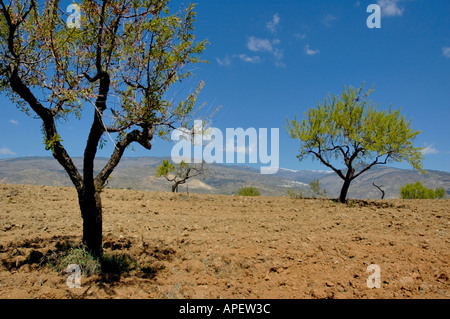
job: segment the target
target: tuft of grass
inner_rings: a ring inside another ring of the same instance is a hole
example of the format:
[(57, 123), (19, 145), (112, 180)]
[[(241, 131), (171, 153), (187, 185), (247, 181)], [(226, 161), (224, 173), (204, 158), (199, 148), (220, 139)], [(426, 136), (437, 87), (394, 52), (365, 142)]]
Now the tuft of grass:
[(101, 265), (99, 260), (93, 256), (82, 247), (74, 247), (63, 253), (57, 254), (50, 259), (49, 263), (52, 267), (54, 269), (60, 273), (64, 273), (69, 265), (74, 264), (78, 265), (85, 276), (88, 277), (92, 275), (101, 273)]
[(78, 247), (72, 247), (65, 251), (59, 253), (55, 253), (47, 259), (47, 263), (55, 270), (60, 273), (65, 273), (69, 265), (74, 264), (79, 266), (83, 275), (87, 277), (94, 275), (120, 275), (131, 271), (138, 268), (137, 262), (129, 256), (125, 254), (105, 254), (100, 257), (95, 257), (88, 252), (82, 245)]
[(111, 274), (116, 274), (118, 275), (129, 272), (138, 268), (137, 262), (129, 256), (125, 254), (115, 254), (111, 255), (105, 254), (100, 260), (102, 273)]
[(241, 196), (260, 196), (260, 193), (258, 189), (252, 186), (248, 186), (250, 187), (241, 187), (238, 192), (238, 195)]

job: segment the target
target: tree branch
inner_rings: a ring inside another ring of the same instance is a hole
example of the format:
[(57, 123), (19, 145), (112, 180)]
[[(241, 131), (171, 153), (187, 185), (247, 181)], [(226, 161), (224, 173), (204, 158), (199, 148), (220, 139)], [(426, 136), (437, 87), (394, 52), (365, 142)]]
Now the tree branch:
[(149, 151), (152, 147), (150, 142), (153, 138), (153, 130), (150, 128), (143, 128), (143, 131), (135, 130), (125, 135), (119, 143), (117, 143), (116, 147), (109, 161), (95, 179), (95, 184), (97, 188), (102, 188), (113, 171), (119, 163), (123, 155), (126, 148), (133, 142), (137, 142)]
[(391, 155), (389, 152), (386, 157), (383, 163), (378, 161), (380, 157), (385, 156), (383, 155), (377, 156), (375, 160), (368, 166), (355, 175), (354, 175), (352, 179), (355, 179), (365, 172), (372, 168), (373, 166), (378, 165), (383, 165), (387, 164), (388, 159), (389, 159)]
[[(47, 141), (58, 135), (52, 111), (42, 106), (27, 86), (22, 81), (18, 75), (18, 71), (16, 67), (9, 80), (12, 90), (20, 96), (42, 120), (44, 127)], [(52, 152), (53, 156), (64, 168), (68, 174), (72, 182), (79, 192), (82, 188), (84, 183), (83, 179), (75, 165), (60, 141), (56, 140), (52, 146)]]
[(345, 176), (343, 175), (342, 171), (337, 169), (330, 164), (326, 161), (325, 160), (320, 154), (312, 150), (310, 150), (309, 153), (313, 154), (326, 166), (330, 168), (335, 172), (337, 173), (339, 177), (340, 177), (344, 180), (345, 180)]

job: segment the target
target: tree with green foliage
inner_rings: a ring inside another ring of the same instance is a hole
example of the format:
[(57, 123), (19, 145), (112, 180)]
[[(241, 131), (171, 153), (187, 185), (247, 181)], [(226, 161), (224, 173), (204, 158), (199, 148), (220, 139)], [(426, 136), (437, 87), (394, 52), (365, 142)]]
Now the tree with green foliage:
[(426, 187), (422, 185), (420, 181), (408, 184), (400, 189), (400, 194), (402, 199), (436, 199), (445, 197), (445, 188), (438, 188), (434, 190)]
[[(372, 102), (367, 100), (373, 89), (363, 93), (364, 84), (358, 89), (351, 87), (344, 90), (341, 96), (328, 97), (315, 108), (310, 108), (302, 122), (288, 119), (286, 129), (291, 138), (301, 140), (301, 146), (298, 157), (300, 161), (311, 156), (334, 171), (344, 182), (340, 194), (340, 202), (345, 203), (351, 182), (376, 165), (382, 165), (395, 161), (400, 162), (405, 160), (416, 169), (421, 170), (423, 158), (422, 149), (414, 147), (413, 142), (415, 138), (420, 132), (412, 130), (410, 122), (400, 115), (400, 110), (393, 110), (391, 106), (388, 111), (377, 111)], [(345, 169), (340, 169), (338, 165), (345, 165)]]
[(184, 161), (177, 165), (170, 163), (169, 160), (163, 160), (162, 165), (158, 167), (156, 174), (157, 177), (166, 177), (167, 181), (172, 182), (172, 192), (177, 193), (179, 186), (184, 184), (190, 179), (196, 177), (203, 176), (205, 172), (205, 164), (204, 160), (201, 164), (189, 164)]
[[(194, 24), (196, 15), (193, 4), (174, 12), (168, 6), (169, 0), (100, 0), (92, 1), (84, 0), (78, 5), (81, 12), (78, 28), (71, 20), (59, 0), (0, 1), (0, 92), (5, 94), (23, 111), (33, 117), (41, 120), (46, 149), (51, 151), (53, 156), (64, 168), (78, 192), (78, 199), (83, 221), (83, 242), (94, 255), (102, 255), (102, 207), (100, 194), (108, 178), (119, 163), (125, 151), (131, 144), (137, 143), (150, 151), (154, 134), (168, 139), (169, 134), (175, 127), (186, 127), (195, 111), (194, 104), (202, 84), (184, 99), (177, 101), (167, 98), (174, 95), (173, 86), (191, 74), (185, 67), (201, 62), (199, 56), (205, 47), (207, 41), (196, 41), (194, 34)], [(85, 146), (82, 171), (74, 163), (64, 145), (59, 128), (74, 116), (80, 119), (86, 109), (92, 112), (92, 122)], [(94, 176), (94, 162), (97, 151), (109, 140), (114, 143), (114, 149), (106, 165)]]

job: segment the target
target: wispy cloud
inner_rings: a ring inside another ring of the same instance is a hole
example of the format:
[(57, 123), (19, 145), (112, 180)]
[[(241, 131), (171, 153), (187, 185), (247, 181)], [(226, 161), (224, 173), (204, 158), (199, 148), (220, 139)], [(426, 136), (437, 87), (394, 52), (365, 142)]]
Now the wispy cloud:
[(276, 33), (277, 31), (278, 26), (281, 20), (280, 17), (278, 13), (276, 13), (273, 17), (273, 19), (266, 24), (267, 29), (272, 33)]
[(10, 122), (8, 123), (10, 123), (14, 125), (18, 125), (19, 123), (19, 122), (13, 119), (12, 119), (8, 121)]
[[(247, 48), (251, 51), (256, 52), (267, 52), (272, 54), (275, 59), (275, 65), (278, 67), (286, 67), (283, 61), (284, 54), (283, 50), (276, 47), (278, 45), (282, 42), (278, 39), (273, 39), (273, 40), (257, 38), (252, 36), (253, 37), (249, 37), (247, 44)], [(249, 60), (245, 62), (250, 62)]]
[(326, 16), (321, 19), (321, 23), (327, 27), (331, 27), (332, 26), (334, 21), (337, 20), (337, 17), (331, 14), (327, 14)]
[(422, 154), (425, 155), (432, 155), (439, 154), (439, 152), (435, 147), (434, 149), (433, 145), (429, 145), (427, 146), (422, 150)]
[(8, 148), (0, 148), (0, 155), (16, 155), (16, 153), (15, 153), (11, 150)]
[(237, 57), (243, 61), (249, 63), (257, 64), (262, 62), (262, 59), (258, 56), (249, 56), (245, 54), (241, 54), (237, 56)]
[(221, 66), (227, 66), (231, 65), (232, 61), (232, 60), (228, 55), (223, 58), (216, 58), (217, 63)]
[(312, 56), (320, 53), (320, 51), (318, 50), (311, 49), (310, 45), (308, 43), (305, 47), (305, 53), (308, 55)]
[(306, 34), (298, 32), (299, 33), (294, 33), (294, 38), (299, 40), (303, 40), (306, 39), (307, 35), (306, 37)]
[(382, 11), (383, 16), (391, 17), (396, 16), (402, 16), (404, 11), (404, 8), (400, 8), (398, 4), (399, 0), (378, 0), (377, 3), (380, 7)]
[(257, 38), (252, 36), (253, 37), (249, 37), (247, 44), (247, 46), (249, 50), (257, 52), (262, 51), (266, 51), (271, 52), (273, 49), (272, 43), (270, 40)]
[(443, 50), (443, 54), (446, 58), (450, 58), (450, 47), (444, 47)]
[[(286, 65), (283, 61), (284, 55), (284, 51), (279, 48), (281, 41), (280, 39), (271, 37), (263, 38), (253, 36), (249, 36), (246, 43), (247, 49), (251, 52), (239, 54), (235, 54), (231, 56), (217, 57), (216, 60), (219, 66), (230, 66), (235, 58), (247, 63), (257, 64), (267, 60), (267, 55), (270, 55), (274, 61), (275, 66), (280, 67), (285, 67)], [(276, 12), (271, 21), (266, 24), (266, 28), (272, 33), (276, 33), (281, 20), (280, 15)]]

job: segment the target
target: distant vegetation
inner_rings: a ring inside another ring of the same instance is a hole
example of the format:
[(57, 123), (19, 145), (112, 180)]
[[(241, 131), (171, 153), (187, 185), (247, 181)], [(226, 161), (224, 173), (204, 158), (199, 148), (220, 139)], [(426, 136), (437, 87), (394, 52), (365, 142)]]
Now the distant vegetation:
[(288, 189), (287, 192), (290, 198), (295, 199), (300, 199), (304, 198), (303, 192), (304, 191), (300, 190), (297, 192), (294, 191), (290, 189)]
[(445, 188), (438, 188), (434, 190), (429, 188), (424, 187), (420, 181), (409, 184), (401, 188), (400, 193), (402, 199), (437, 199), (445, 197)]
[(241, 187), (238, 192), (238, 195), (241, 196), (260, 196), (260, 193), (258, 189), (252, 186), (248, 187)]
[(303, 191), (299, 189), (298, 193), (292, 190), (291, 189), (287, 190), (288, 195), (293, 199), (312, 198), (326, 198), (327, 196), (327, 191), (325, 188), (321, 191), (320, 181), (317, 179), (313, 179), (309, 184), (310, 189), (310, 193), (309, 196), (305, 196)]
[(179, 164), (175, 166), (175, 165), (164, 159), (162, 165), (157, 168), (156, 177), (166, 177), (167, 181), (172, 182), (172, 192), (177, 193), (179, 185), (186, 184), (187, 180), (196, 177), (202, 177), (205, 172), (204, 160), (200, 165), (193, 164), (189, 164), (183, 161)]
[(323, 198), (327, 197), (327, 193), (326, 189), (321, 190), (320, 183), (318, 179), (314, 179), (316, 180), (312, 180), (309, 184), (313, 198)]

